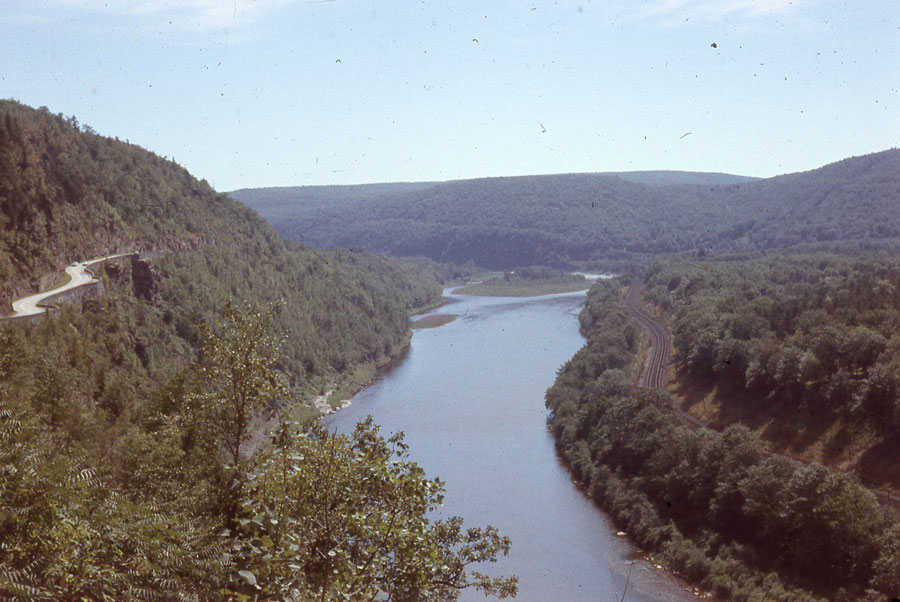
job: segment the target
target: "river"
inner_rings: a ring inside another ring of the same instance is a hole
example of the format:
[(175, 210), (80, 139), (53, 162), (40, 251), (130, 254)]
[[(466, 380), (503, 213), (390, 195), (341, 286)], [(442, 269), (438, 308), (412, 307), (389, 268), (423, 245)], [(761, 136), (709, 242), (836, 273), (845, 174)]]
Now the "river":
[[(441, 516), (462, 515), (469, 526), (492, 524), (513, 540), (510, 555), (483, 572), (519, 575), (519, 601), (619, 601), (624, 591), (628, 602), (662, 602), (695, 600), (673, 578), (638, 559), (627, 573), (635, 551), (625, 539), (618, 537), (612, 523), (577, 489), (556, 454), (552, 437), (547, 428), (543, 393), (552, 384), (557, 369), (584, 344), (576, 321), (586, 293), (574, 293), (533, 298), (498, 298), (449, 295), (452, 301), (436, 312), (460, 316), (442, 327), (415, 331), (408, 353), (353, 398), (351, 406), (325, 419), (330, 427), (346, 433), (362, 417), (371, 414), (386, 434), (404, 430), (412, 456), (430, 476), (446, 481), (446, 494)], [(465, 592), (460, 600), (485, 600), (478, 592)]]

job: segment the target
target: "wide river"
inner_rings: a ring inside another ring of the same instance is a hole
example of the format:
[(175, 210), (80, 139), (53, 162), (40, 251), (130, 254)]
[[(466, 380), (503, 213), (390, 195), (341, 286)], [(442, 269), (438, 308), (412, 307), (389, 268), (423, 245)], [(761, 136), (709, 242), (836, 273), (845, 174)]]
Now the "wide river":
[[(558, 458), (547, 426), (544, 393), (554, 380), (557, 369), (583, 345), (576, 318), (585, 298), (584, 292), (532, 298), (498, 298), (449, 295), (453, 301), (437, 312), (459, 315), (455, 321), (442, 327), (415, 331), (409, 352), (352, 399), (351, 406), (327, 418), (327, 425), (347, 433), (359, 419), (370, 413), (385, 434), (404, 431), (412, 456), (430, 476), (446, 481), (446, 494), (441, 516), (462, 515), (469, 526), (492, 524), (512, 539), (511, 553), (486, 572), (519, 575), (519, 601), (616, 601), (624, 595), (627, 602), (696, 600), (672, 578), (641, 560), (634, 561), (626, 592), (626, 580), (635, 550), (619, 536), (608, 518), (578, 490)], [(461, 600), (485, 600), (478, 592), (465, 592)]]

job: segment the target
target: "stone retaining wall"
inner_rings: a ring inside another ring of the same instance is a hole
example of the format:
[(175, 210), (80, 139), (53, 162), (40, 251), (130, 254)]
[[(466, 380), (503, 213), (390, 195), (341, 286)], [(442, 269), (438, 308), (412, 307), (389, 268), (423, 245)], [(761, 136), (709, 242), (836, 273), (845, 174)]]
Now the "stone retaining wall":
[(56, 316), (59, 312), (59, 304), (79, 304), (86, 299), (101, 297), (104, 291), (104, 285), (102, 280), (96, 280), (77, 287), (48, 297), (39, 306), (47, 309), (42, 313), (24, 316), (12, 316), (0, 317), (0, 325), (7, 323), (35, 323), (49, 316)]
[[(86, 299), (101, 297), (104, 292), (103, 279), (97, 279), (74, 288), (49, 296), (38, 306), (47, 309), (43, 312), (38, 314), (23, 316), (0, 316), (0, 325), (10, 323), (35, 323), (48, 315), (53, 316), (59, 314), (59, 304), (63, 303), (73, 305), (82, 303)], [(95, 274), (90, 267), (85, 267), (87, 272), (96, 278)], [(122, 259), (130, 258), (134, 260), (138, 255), (125, 255)], [(11, 311), (11, 306), (7, 309)]]

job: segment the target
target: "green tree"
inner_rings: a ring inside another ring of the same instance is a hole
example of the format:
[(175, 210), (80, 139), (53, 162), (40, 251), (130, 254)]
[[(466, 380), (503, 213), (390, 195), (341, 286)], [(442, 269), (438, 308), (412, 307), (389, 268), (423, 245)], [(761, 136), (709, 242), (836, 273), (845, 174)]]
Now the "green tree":
[(845, 362), (852, 367), (862, 369), (866, 374), (887, 346), (887, 341), (883, 336), (865, 327), (856, 327), (849, 331), (846, 338), (842, 349)]
[(259, 312), (247, 306), (239, 307), (232, 301), (228, 301), (221, 322), (214, 329), (205, 324), (202, 329), (203, 340), (200, 370), (204, 390), (194, 400), (196, 416), (209, 439), (209, 453), (215, 455), (225, 454), (225, 462), (219, 474), (219, 508), (228, 526), (233, 526), (242, 489), (246, 482), (249, 465), (247, 445), (253, 433), (253, 423), (260, 420), (260, 415), (286, 393), (275, 367), (280, 343), (267, 332), (277, 306), (273, 304)]
[(880, 556), (873, 565), (874, 573), (871, 584), (879, 591), (886, 595), (895, 597), (900, 596), (900, 524), (895, 524), (885, 532)]
[(491, 527), (463, 529), (462, 519), (432, 520), (429, 516), (443, 500), (443, 483), (428, 479), (420, 466), (410, 460), (401, 433), (384, 440), (370, 418), (358, 424), (352, 435), (331, 434), (317, 422), (298, 433), (285, 423), (275, 439), (275, 448), (264, 456), (250, 477), (234, 531), (234, 569), (230, 585), (231, 594), (239, 600), (456, 600), (461, 591), (470, 587), (500, 598), (516, 595), (516, 577), (491, 577), (468, 569), (473, 565), (495, 562), (499, 554), (507, 555), (511, 542)]
[(279, 346), (279, 341), (267, 333), (277, 305), (273, 304), (261, 311), (255, 311), (248, 307), (239, 308), (229, 300), (220, 324), (214, 329), (204, 326), (201, 369), (205, 389), (202, 402), (208, 423), (225, 452), (230, 465), (237, 470), (246, 454), (246, 445), (251, 435), (251, 424), (256, 416), (287, 393), (275, 369)]
[(215, 591), (224, 549), (205, 522), (160, 505), (133, 503), (122, 496), (93, 468), (62, 453), (50, 453), (54, 443), (44, 427), (0, 397), (0, 569), (0, 600), (53, 600), (77, 602), (92, 600), (197, 600), (206, 593)]
[(876, 425), (882, 433), (889, 433), (900, 424), (900, 356), (894, 356), (888, 361), (879, 361), (874, 367), (859, 395), (856, 411), (865, 416)]

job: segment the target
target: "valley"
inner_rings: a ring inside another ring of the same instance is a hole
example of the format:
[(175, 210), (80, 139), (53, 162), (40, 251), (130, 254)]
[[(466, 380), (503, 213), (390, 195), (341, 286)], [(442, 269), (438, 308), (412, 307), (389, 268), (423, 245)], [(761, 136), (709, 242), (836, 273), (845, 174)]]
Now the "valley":
[(900, 599), (900, 137), (900, 3), (809, 0), (645, 0), (626, 2), (390, 2), (318, 0), (38, 0), (0, 3), (0, 599), (5, 602), (607, 602), (895, 602)]
[[(1, 489), (13, 510), (0, 518), (16, 547), (0, 550), (0, 591), (14, 599), (133, 596), (145, 590), (162, 599), (251, 599), (265, 590), (317, 598), (401, 588), (396, 571), (414, 571), (423, 599), (498, 597), (593, 599), (597, 595), (652, 601), (708, 595), (733, 600), (884, 599), (896, 586), (898, 517), (878, 504), (896, 505), (897, 367), (900, 280), (896, 263), (898, 150), (853, 158), (809, 172), (763, 179), (676, 172), (588, 174), (241, 192), (267, 214), (271, 224), (169, 160), (83, 129), (72, 120), (3, 100), (0, 121), (3, 232), (0, 242), (0, 292), (11, 309), (34, 319), (8, 319), (0, 328)], [(54, 556), (51, 547), (88, 550), (77, 559)], [(48, 298), (57, 306), (46, 320), (38, 318)], [(488, 525), (471, 529), (454, 512)], [(645, 552), (640, 562), (620, 533)], [(618, 275), (588, 279), (574, 270)], [(49, 291), (25, 296), (43, 282)]]

